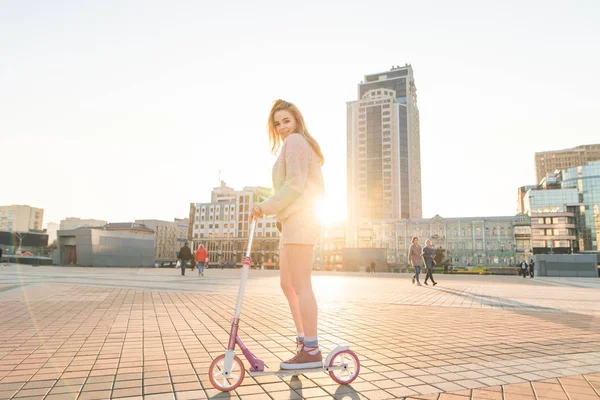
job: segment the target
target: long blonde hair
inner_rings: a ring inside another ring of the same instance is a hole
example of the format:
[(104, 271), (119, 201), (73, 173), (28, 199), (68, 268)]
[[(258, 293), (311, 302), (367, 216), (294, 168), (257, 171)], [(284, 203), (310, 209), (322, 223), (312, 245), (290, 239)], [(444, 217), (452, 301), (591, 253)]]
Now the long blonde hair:
[(324, 157), (320, 147), (316, 140), (309, 134), (307, 127), (301, 112), (300, 111), (297, 106), (290, 102), (279, 99), (274, 102), (274, 103), (270, 112), (268, 122), (268, 130), (270, 142), (272, 145), (272, 152), (275, 153), (279, 150), (282, 141), (280, 135), (276, 132), (274, 116), (277, 111), (286, 110), (291, 113), (296, 121), (297, 125), (296, 131), (293, 133), (300, 133), (307, 141), (316, 153), (319, 158), (321, 166), (324, 164)]

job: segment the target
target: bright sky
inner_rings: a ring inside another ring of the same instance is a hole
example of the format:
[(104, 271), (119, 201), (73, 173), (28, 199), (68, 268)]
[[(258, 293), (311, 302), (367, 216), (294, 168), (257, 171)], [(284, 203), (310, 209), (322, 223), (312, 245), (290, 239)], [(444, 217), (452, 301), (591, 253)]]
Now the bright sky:
[(413, 64), (421, 121), (421, 148), (424, 218), (439, 214), (444, 217), (514, 215), (517, 186), (534, 183), (534, 152), (600, 142), (600, 1), (360, 1), (123, 1), (60, 1), (5, 0), (0, 2), (0, 158), (1, 162), (0, 205), (25, 204), (45, 209), (44, 222), (57, 222), (66, 217), (95, 218), (115, 222), (146, 218), (169, 219), (187, 216), (190, 202), (207, 202), (220, 174), (230, 187), (271, 186), (271, 167), (275, 157), (270, 154), (265, 124), (272, 101), (281, 98), (294, 102), (302, 109), (309, 129), (322, 146), (326, 160), (324, 168), (329, 219), (344, 220), (346, 215), (346, 102), (357, 99), (357, 84), (368, 74), (389, 70), (392, 65)]

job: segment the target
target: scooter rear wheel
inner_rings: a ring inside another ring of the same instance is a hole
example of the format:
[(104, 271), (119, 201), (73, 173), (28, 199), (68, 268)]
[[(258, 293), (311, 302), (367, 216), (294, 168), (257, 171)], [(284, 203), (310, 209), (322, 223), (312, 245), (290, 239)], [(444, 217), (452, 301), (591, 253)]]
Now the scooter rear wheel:
[(213, 387), (221, 391), (228, 392), (236, 389), (242, 382), (245, 376), (245, 371), (244, 366), (239, 357), (234, 356), (231, 371), (227, 376), (224, 373), (225, 355), (221, 355), (214, 359), (209, 368), (209, 379)]
[(329, 374), (334, 381), (339, 384), (349, 384), (357, 378), (360, 371), (360, 363), (358, 358), (355, 353), (349, 350), (344, 350), (335, 354), (330, 360), (329, 367), (340, 367), (342, 368), (329, 371)]

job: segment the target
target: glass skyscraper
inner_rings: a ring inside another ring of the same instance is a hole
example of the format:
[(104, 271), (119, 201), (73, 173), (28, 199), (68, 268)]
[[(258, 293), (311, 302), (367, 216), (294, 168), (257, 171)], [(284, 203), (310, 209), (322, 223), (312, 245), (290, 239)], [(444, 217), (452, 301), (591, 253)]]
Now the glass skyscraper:
[(600, 162), (590, 162), (585, 165), (567, 169), (562, 171), (561, 187), (564, 189), (571, 188), (576, 189), (578, 193), (579, 201), (577, 217), (578, 237), (580, 251), (599, 251), (600, 235)]

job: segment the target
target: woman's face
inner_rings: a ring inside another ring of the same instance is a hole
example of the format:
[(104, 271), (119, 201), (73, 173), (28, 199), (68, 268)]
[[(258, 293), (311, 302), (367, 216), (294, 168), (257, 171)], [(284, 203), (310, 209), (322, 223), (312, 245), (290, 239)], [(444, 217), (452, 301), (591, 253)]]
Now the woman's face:
[(297, 127), (297, 123), (293, 115), (287, 110), (280, 110), (275, 112), (274, 117), (274, 125), (277, 132), (283, 140), (288, 135), (295, 132)]
[(430, 240), (427, 240), (426, 242), (426, 246), (431, 246), (432, 244)]
[(413, 241), (414, 244), (418, 245), (419, 241), (418, 237), (417, 239), (416, 237)]

